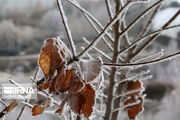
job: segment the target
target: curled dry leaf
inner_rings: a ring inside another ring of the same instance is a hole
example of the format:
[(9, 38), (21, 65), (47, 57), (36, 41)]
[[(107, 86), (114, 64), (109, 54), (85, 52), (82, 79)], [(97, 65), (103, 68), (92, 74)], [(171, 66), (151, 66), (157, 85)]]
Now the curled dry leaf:
[(12, 104), (11, 102), (9, 106), (7, 106), (6, 111), (7, 112), (9, 112), (10, 111), (18, 105), (17, 100), (13, 101)]
[(38, 105), (34, 105), (32, 109), (32, 115), (35, 116), (42, 114), (42, 112), (43, 112), (45, 108), (42, 108), (42, 107)]
[(98, 77), (102, 69), (102, 63), (100, 59), (98, 58), (90, 60), (81, 60), (80, 63), (80, 68), (84, 78), (83, 78), (86, 82), (90, 82), (94, 80), (94, 79)]
[(39, 64), (46, 78), (51, 77), (57, 68), (61, 65), (62, 61), (64, 61), (65, 57), (65, 49), (61, 47), (58, 43), (56, 39), (48, 39), (47, 41), (46, 39), (44, 46), (42, 47), (39, 60)]
[(135, 120), (136, 116), (141, 112), (143, 111), (143, 97), (139, 97), (136, 101), (135, 97), (131, 97), (131, 98), (125, 101), (124, 104), (125, 105), (131, 104), (137, 102), (138, 99), (140, 101), (139, 104), (126, 107), (126, 108), (124, 109), (128, 111), (128, 115), (130, 119)]
[(32, 109), (32, 115), (35, 116), (39, 115), (43, 113), (44, 109), (48, 108), (50, 105), (50, 99), (46, 99), (41, 105), (34, 105)]

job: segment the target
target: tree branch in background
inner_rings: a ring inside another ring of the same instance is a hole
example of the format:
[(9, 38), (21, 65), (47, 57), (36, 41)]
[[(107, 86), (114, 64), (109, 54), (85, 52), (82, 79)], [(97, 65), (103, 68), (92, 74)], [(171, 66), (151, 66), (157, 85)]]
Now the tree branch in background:
[(69, 26), (67, 22), (67, 19), (64, 12), (62, 4), (62, 0), (56, 0), (57, 2), (58, 7), (59, 9), (60, 15), (62, 19), (62, 24), (63, 22), (64, 26), (68, 39), (68, 41), (69, 41), (72, 52), (73, 58), (75, 58), (76, 54), (75, 47), (71, 32)]
[(130, 66), (128, 67), (143, 65), (148, 65), (158, 63), (160, 62), (169, 60), (176, 57), (180, 55), (180, 52), (178, 52), (173, 54), (160, 58), (161, 59), (156, 59), (151, 61), (139, 63), (129, 63), (123, 64), (109, 63), (103, 63), (104, 66), (117, 67), (119, 67), (128, 66), (126, 67)]
[(101, 39), (104, 35), (109, 29), (112, 25), (114, 25), (115, 22), (119, 20), (120, 17), (124, 10), (126, 10), (130, 4), (130, 2), (128, 2), (123, 8), (118, 11), (118, 12), (114, 17), (106, 26), (103, 30), (90, 44), (90, 45), (85, 48), (85, 49), (77, 56), (80, 57), (90, 49), (91, 49), (93, 45), (97, 43), (99, 39)]
[[(142, 51), (143, 51), (144, 47), (145, 48), (154, 40), (161, 34), (158, 33), (154, 35), (149, 39), (142, 45), (141, 46), (140, 48), (136, 50), (134, 54), (132, 55), (132, 59), (133, 58), (137, 55)], [(162, 29), (164, 29), (170, 25), (177, 17), (180, 13), (180, 8), (173, 17), (164, 25), (163, 25)]]
[(113, 18), (113, 13), (111, 7), (110, 0), (105, 0), (105, 2), (107, 10), (110, 20)]

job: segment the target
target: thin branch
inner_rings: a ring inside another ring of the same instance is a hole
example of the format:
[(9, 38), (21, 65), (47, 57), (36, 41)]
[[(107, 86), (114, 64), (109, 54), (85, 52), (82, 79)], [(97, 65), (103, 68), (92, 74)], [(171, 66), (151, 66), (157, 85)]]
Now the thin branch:
[[(93, 22), (88, 15), (85, 14), (85, 17), (94, 29), (99, 35), (100, 32), (97, 27), (93, 24)], [(102, 38), (104, 42), (112, 52), (113, 49), (111, 45), (110, 44), (110, 42), (109, 44), (105, 37), (102, 37)]]
[(137, 44), (139, 42), (145, 39), (154, 35), (158, 33), (160, 33), (166, 30), (172, 29), (173, 28), (180, 27), (180, 24), (176, 25), (174, 25), (169, 27), (165, 27), (167, 28), (157, 30), (149, 34), (145, 35), (140, 38), (139, 38), (132, 43), (127, 47), (120, 51), (119, 50), (119, 54), (120, 54), (131, 48)]
[[(100, 28), (101, 28), (102, 31), (104, 28), (100, 22), (90, 13), (83, 8), (77, 3), (76, 2), (71, 0), (67, 0), (67, 1), (81, 11), (84, 16), (86, 15), (90, 17), (89, 18), (93, 21), (94, 21), (95, 24)], [(106, 37), (107, 36), (109, 40), (111, 40), (112, 43), (114, 41), (112, 37), (109, 33), (106, 33)], [(111, 26), (110, 29), (112, 29)], [(86, 17), (85, 16), (85, 18), (86, 18)]]
[[(17, 120), (20, 120), (20, 116), (21, 117), (23, 112), (25, 109), (26, 105), (23, 105), (23, 106), (17, 118)], [(24, 101), (27, 102), (27, 101), (28, 100)]]
[(151, 25), (152, 21), (158, 12), (159, 8), (160, 8), (161, 4), (157, 6), (150, 17), (148, 21), (144, 27), (142, 31), (139, 36), (139, 38), (140, 38), (148, 32), (149, 28)]
[[(109, 56), (105, 53), (99, 49), (93, 46), (93, 48), (103, 56), (109, 60), (111, 60), (111, 57)], [(91, 43), (85, 38), (82, 39), (89, 45)]]
[[(20, 120), (21, 116), (22, 116), (23, 112), (25, 109), (26, 105), (23, 105), (23, 106), (17, 118), (17, 120)], [(39, 65), (36, 69), (35, 73), (34, 78), (33, 77), (34, 82), (38, 82), (36, 80), (38, 72), (39, 72)], [(29, 102), (30, 99), (26, 99), (25, 102)]]
[(6, 107), (8, 106), (0, 99), (0, 103)]
[[(139, 54), (145, 47), (146, 49), (146, 45), (147, 46), (161, 34), (158, 33), (154, 35), (148, 40), (138, 49), (136, 51), (132, 56), (132, 58)], [(164, 29), (168, 27), (177, 17), (180, 13), (180, 8), (173, 17), (164, 25), (163, 25), (161, 29)]]
[(110, 1), (109, 0), (105, 0), (107, 10), (110, 20), (113, 18), (113, 13), (111, 8)]
[(59, 9), (60, 15), (62, 19), (62, 24), (63, 22), (64, 26), (68, 39), (68, 41), (69, 41), (73, 56), (73, 58), (74, 58), (76, 54), (75, 47), (71, 32), (69, 26), (67, 22), (67, 18), (66, 18), (62, 4), (62, 0), (56, 0), (57, 2), (58, 7)]
[(120, 106), (120, 107), (113, 110), (112, 109), (112, 113), (120, 110), (130, 106), (138, 105), (140, 103), (139, 99), (137, 102), (127, 104), (127, 105)]
[(170, 60), (170, 59), (180, 55), (180, 52), (179, 52), (172, 54), (161, 58), (159, 59), (158, 59), (146, 62), (138, 63), (133, 63), (123, 64), (109, 63), (103, 63), (104, 66), (116, 67), (127, 66), (127, 67), (130, 66), (128, 67), (135, 66), (144, 65), (153, 64), (163, 61)]
[(114, 100), (120, 97), (129, 95), (137, 92), (141, 92), (144, 91), (144, 88), (139, 88), (141, 89), (134, 89), (131, 91), (125, 92), (127, 93), (123, 93), (119, 95), (114, 95), (113, 101)]
[[(9, 109), (10, 108), (6, 107), (0, 112), (0, 118), (1, 118), (5, 115), (13, 110), (17, 105), (17, 104), (13, 106)], [(13, 103), (17, 103), (17, 100), (12, 101), (14, 102), (10, 102)], [(8, 107), (10, 105), (9, 103)]]
[(128, 2), (123, 8), (118, 11), (118, 12), (114, 17), (106, 26), (103, 30), (90, 44), (90, 45), (85, 48), (78, 56), (79, 57), (80, 57), (90, 49), (91, 49), (93, 45), (97, 42), (98, 42), (98, 40), (102, 38), (104, 35), (109, 29), (112, 25), (114, 25), (115, 22), (118, 21), (120, 16), (125, 9), (127, 9), (131, 2)]
[(139, 21), (140, 19), (144, 17), (144, 15), (145, 15), (150, 12), (153, 8), (157, 6), (163, 2), (163, 0), (159, 0), (159, 1), (155, 3), (148, 8), (142, 13), (134, 20), (132, 20), (134, 21), (130, 23), (120, 34), (120, 36), (121, 36), (125, 33)]
[(136, 74), (132, 76), (125, 77), (125, 78), (121, 80), (115, 81), (115, 84), (120, 84), (124, 82), (133, 80), (138, 79), (141, 77), (142, 77), (150, 73), (150, 70), (146, 70), (148, 71), (144, 71), (140, 73)]

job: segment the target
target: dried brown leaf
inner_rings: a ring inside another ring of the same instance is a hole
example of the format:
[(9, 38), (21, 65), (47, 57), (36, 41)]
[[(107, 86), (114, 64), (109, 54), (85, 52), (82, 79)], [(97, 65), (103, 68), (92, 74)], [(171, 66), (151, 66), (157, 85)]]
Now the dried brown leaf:
[(69, 104), (71, 108), (76, 114), (80, 114), (83, 104), (86, 102), (86, 99), (84, 94), (80, 92), (76, 93), (72, 95), (71, 96), (69, 102)]
[(75, 69), (68, 69), (70, 70), (60, 71), (60, 72), (58, 76), (57, 77), (58, 81), (58, 85), (60, 92), (64, 92), (68, 91), (72, 86), (73, 88), (72, 84), (75, 74)]
[(42, 114), (42, 112), (43, 112), (45, 108), (42, 108), (42, 107), (38, 105), (34, 105), (32, 109), (32, 115), (35, 116)]
[[(143, 87), (141, 82), (138, 80), (134, 81), (128, 81), (127, 84), (126, 88), (126, 92), (130, 92), (134, 90), (141, 89)], [(141, 94), (140, 93), (140, 91), (136, 92), (126, 95), (128, 96), (137, 95)]]
[[(140, 97), (137, 99), (141, 101), (140, 102), (139, 104), (126, 107), (126, 108), (124, 109), (128, 111), (128, 115), (130, 119), (134, 120), (139, 113), (143, 111), (143, 99), (144, 98)], [(126, 105), (134, 103), (138, 100), (135, 99), (135, 97), (133, 97), (129, 99), (124, 102), (124, 105)]]
[(93, 112), (93, 108), (95, 101), (95, 92), (88, 83), (85, 87), (85, 88), (82, 89), (84, 90), (80, 91), (85, 95), (86, 101), (85, 102), (82, 106), (82, 115), (83, 113), (85, 117), (88, 118), (89, 118), (89, 117), (92, 113)]
[(65, 50), (63, 47), (62, 49), (59, 54), (59, 48), (61, 48), (61, 46), (59, 46), (56, 40), (57, 39), (49, 39), (45, 41), (45, 45), (42, 47), (39, 60), (39, 64), (46, 78), (51, 77), (55, 71), (62, 63), (62, 61), (64, 61), (65, 56), (64, 52)]
[(9, 112), (10, 111), (18, 105), (17, 100), (16, 100), (12, 102), (11, 102), (9, 106), (7, 106), (6, 111), (7, 112)]

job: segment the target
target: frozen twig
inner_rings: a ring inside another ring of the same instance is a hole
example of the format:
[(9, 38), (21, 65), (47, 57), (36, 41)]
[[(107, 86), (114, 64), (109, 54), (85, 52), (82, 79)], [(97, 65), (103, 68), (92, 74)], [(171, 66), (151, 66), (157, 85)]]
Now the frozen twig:
[(0, 99), (0, 103), (6, 107), (8, 106)]
[[(21, 116), (22, 116), (23, 112), (25, 109), (26, 105), (22, 105), (24, 106), (22, 107), (20, 112), (17, 118), (17, 120), (20, 120)], [(37, 67), (35, 73), (34, 78), (33, 79), (35, 83), (36, 81), (37, 75), (39, 71), (39, 67)], [(29, 98), (25, 100), (25, 102), (29, 102), (30, 100), (30, 96)]]
[(105, 0), (107, 10), (110, 20), (113, 18), (113, 13), (111, 7), (110, 0)]
[(132, 43), (128, 46), (120, 51), (119, 50), (119, 55), (124, 52), (136, 45), (138, 43), (149, 37), (152, 37), (154, 35), (159, 33), (159, 34), (164, 31), (175, 28), (180, 27), (180, 24), (176, 25), (174, 25), (169, 27), (165, 27), (167, 28), (157, 30), (149, 34), (145, 35), (140, 38), (139, 38)]
[(67, 35), (71, 48), (73, 56), (73, 58), (74, 58), (76, 54), (75, 47), (71, 32), (68, 24), (67, 19), (65, 15), (64, 10), (62, 4), (62, 0), (56, 0), (57, 2), (58, 7), (59, 9), (60, 15), (62, 19), (62, 24), (63, 22), (65, 30), (67, 34)]
[(143, 88), (139, 89), (137, 89), (127, 92), (123, 93), (119, 95), (114, 95), (114, 99), (113, 97), (114, 100), (120, 97), (128, 95), (139, 92), (141, 92), (145, 89)]
[[(99, 49), (97, 47), (93, 46), (94, 49), (103, 56), (109, 60), (111, 60), (111, 57), (110, 57), (105, 53)], [(91, 43), (85, 38), (82, 39), (89, 45)]]
[(140, 102), (138, 99), (136, 102), (125, 105), (121, 106), (120, 107), (113, 110), (112, 109), (112, 113), (120, 110), (130, 106), (138, 105)]
[(92, 48), (94, 44), (96, 44), (99, 40), (100, 39), (104, 36), (104, 34), (108, 31), (110, 27), (113, 27), (111, 26), (115, 24), (114, 23), (118, 21), (121, 15), (124, 11), (125, 10), (127, 9), (130, 4), (130, 2), (129, 2), (124, 6), (123, 5), (122, 9), (120, 9), (116, 15), (114, 17), (106, 26), (102, 31), (89, 45), (89, 46), (84, 49), (78, 56), (79, 57), (80, 57), (90, 49)]
[[(104, 28), (100, 22), (90, 13), (80, 6), (80, 4), (76, 2), (71, 0), (67, 0), (67, 1), (81, 11), (84, 16), (86, 15), (89, 16), (90, 19), (100, 28), (101, 28), (102, 31)], [(111, 40), (112, 43), (114, 41), (111, 35), (107, 32), (106, 35), (109, 40)], [(86, 18), (86, 17), (85, 16), (85, 18)], [(111, 30), (111, 27), (110, 28)]]
[(140, 20), (148, 13), (155, 7), (159, 5), (159, 3), (160, 5), (162, 1), (163, 3), (163, 0), (159, 0), (159, 1), (155, 3), (149, 7), (142, 13), (134, 20), (122, 31), (120, 32), (120, 36), (122, 36), (124, 34), (131, 28)]
[(138, 63), (131, 63), (123, 64), (109, 63), (103, 63), (104, 66), (116, 67), (120, 67), (123, 66), (121, 67), (125, 66), (129, 67), (128, 66), (130, 67), (133, 66), (137, 66), (141, 65), (139, 66), (144, 65), (148, 65), (153, 64), (164, 61), (171, 59), (180, 55), (180, 52), (179, 52), (172, 54), (161, 58), (159, 59), (158, 59), (146, 62)]
[[(150, 38), (142, 45), (140, 45), (142, 46), (138, 48), (135, 52), (134, 54), (133, 52), (132, 59), (134, 57), (144, 50), (145, 47), (146, 49), (146, 45), (147, 46), (161, 34), (158, 33), (154, 35)], [(163, 30), (164, 29), (168, 27), (177, 17), (180, 13), (180, 8), (176, 13), (167, 23), (163, 25), (161, 29)]]
[(139, 36), (139, 38), (140, 38), (145, 35), (148, 31), (151, 25), (152, 21), (158, 12), (159, 8), (160, 8), (161, 4), (157, 6), (150, 17), (148, 21), (144, 27), (142, 31)]
[(145, 61), (149, 60), (153, 60), (159, 58), (161, 58), (164, 54), (164, 50), (163, 49), (159, 51), (154, 53), (154, 52), (142, 57), (136, 59), (130, 62), (132, 63), (136, 63)]
[[(85, 16), (88, 21), (98, 34), (100, 33), (100, 32), (96, 26), (93, 22), (88, 15), (85, 15)], [(104, 38), (106, 37), (102, 37), (102, 38), (104, 42), (112, 52), (113, 50), (113, 49), (110, 43), (108, 43), (108, 41)]]
[(127, 77), (121, 80), (117, 81), (115, 81), (115, 84), (119, 84), (125, 82), (133, 80), (136, 80), (145, 75), (149, 74), (150, 72), (150, 70), (146, 70), (148, 71), (143, 71), (139, 73), (129, 77)]

